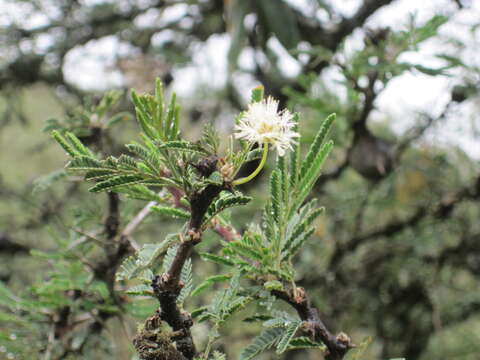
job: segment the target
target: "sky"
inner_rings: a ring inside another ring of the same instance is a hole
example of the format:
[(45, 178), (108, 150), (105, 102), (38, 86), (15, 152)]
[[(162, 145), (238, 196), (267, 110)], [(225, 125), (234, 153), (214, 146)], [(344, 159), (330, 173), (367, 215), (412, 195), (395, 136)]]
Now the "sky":
[[(432, 109), (441, 110), (449, 99), (450, 89), (456, 78), (432, 77), (416, 72), (409, 72), (391, 81), (378, 98), (376, 104), (378, 110), (372, 117), (372, 121), (388, 118), (397, 120), (391, 127), (399, 133), (412, 126), (418, 117), (410, 115), (420, 112), (432, 113)], [(123, 80), (121, 73), (112, 69), (117, 55), (125, 54), (132, 50), (127, 44), (120, 43), (115, 37), (109, 36), (99, 40), (91, 41), (84, 46), (75, 48), (67, 55), (64, 67), (67, 80), (85, 89), (101, 90), (122, 84)], [(189, 96), (195, 88), (194, 84), (204, 84), (221, 89), (227, 80), (227, 54), (230, 42), (229, 35), (213, 35), (205, 43), (192, 45), (194, 49), (193, 65), (175, 70), (173, 88), (180, 96)], [(473, 134), (480, 131), (480, 120), (476, 114), (477, 104), (466, 104), (456, 114), (440, 124), (426, 135), (429, 141), (443, 145), (453, 144), (458, 145), (473, 158), (480, 159), (480, 142)], [(404, 28), (410, 14), (415, 14), (419, 23), (423, 23), (434, 14), (447, 14), (455, 11), (456, 7), (452, 0), (397, 0), (391, 5), (384, 7), (367, 20), (366, 27), (388, 26), (396, 30)], [(442, 27), (440, 34), (458, 38), (467, 43), (471, 50), (464, 55), (465, 61), (472, 64), (480, 65), (477, 49), (479, 31), (476, 40), (467, 30), (468, 25), (480, 22), (480, 1), (472, 1), (470, 8), (457, 13), (452, 22)], [(403, 54), (400, 60), (416, 62), (425, 65), (441, 65), (434, 55), (447, 47), (435, 38), (426, 42), (419, 51)], [(285, 75), (293, 77), (299, 74), (300, 65), (282, 47), (277, 40), (273, 39), (268, 42), (270, 47), (281, 56), (281, 66)], [(152, 21), (171, 22), (178, 20), (186, 10), (186, 5), (179, 4), (162, 13), (160, 19), (154, 11), (137, 20), (139, 25), (148, 24)], [(345, 16), (353, 15), (362, 1), (359, 0), (334, 1), (334, 7)], [(12, 7), (4, 0), (0, 0), (0, 26), (6, 19), (1, 14), (7, 12), (9, 16), (22, 17), (21, 9)], [(356, 31), (347, 39), (346, 48), (353, 51), (361, 44), (362, 35), (360, 31)], [(234, 79), (241, 88), (249, 89), (257, 85), (249, 76), (238, 76)], [(241, 55), (239, 61), (240, 66), (247, 69), (252, 67), (252, 52), (244, 51)], [(286, 0), (302, 11), (309, 11), (309, 0)], [(38, 26), (47, 21), (39, 15), (29, 20), (32, 26)], [(153, 39), (158, 43), (165, 41), (172, 35), (167, 32)], [(334, 80), (338, 74), (333, 73), (324, 75)], [(47, 47), (51, 39), (45, 38), (42, 45)], [(317, 12), (317, 18), (322, 19), (323, 13)], [(99, 2), (102, 0), (89, 0), (89, 2)]]

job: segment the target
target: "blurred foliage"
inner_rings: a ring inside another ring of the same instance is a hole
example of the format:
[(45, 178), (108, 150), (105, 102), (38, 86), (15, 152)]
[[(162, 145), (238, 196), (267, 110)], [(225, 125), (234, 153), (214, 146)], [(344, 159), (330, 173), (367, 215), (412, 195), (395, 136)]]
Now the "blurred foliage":
[[(139, 136), (132, 120), (134, 109), (120, 88), (104, 97), (81, 88), (64, 75), (66, 54), (96, 40), (112, 36), (131, 47), (127, 55), (119, 53), (112, 68), (120, 70), (126, 80), (124, 86), (150, 91), (154, 76), (160, 76), (168, 86), (175, 74), (192, 63), (198, 45), (224, 33), (230, 36), (228, 83), (220, 90), (201, 83), (183, 111), (188, 120), (179, 128), (190, 139), (199, 139), (204, 122), (216, 124), (222, 139), (231, 125), (231, 114), (245, 106), (242, 76), (265, 85), (266, 92), (306, 115), (300, 124), (305, 149), (312, 143), (320, 121), (333, 111), (338, 115), (331, 136), (336, 144), (313, 190), (326, 212), (311, 222), (312, 238), (305, 243), (306, 250), (293, 257), (296, 283), (306, 288), (331, 329), (346, 331), (360, 347), (350, 352), (348, 358), (475, 359), (480, 351), (478, 338), (480, 251), (479, 207), (480, 187), (478, 162), (457, 148), (432, 143), (430, 135), (451, 117), (478, 129), (478, 73), (470, 43), (441, 32), (466, 11), (467, 1), (445, 1), (445, 10), (425, 20), (405, 17), (402, 29), (366, 27), (366, 19), (394, 1), (366, 0), (351, 17), (342, 16), (331, 1), (306, 1), (304, 9), (285, 1), (136, 1), (96, 2), (43, 0), (10, 2), (21, 19), (9, 13), (0, 32), (1, 53), (0, 60), (0, 255), (3, 265), (0, 271), (0, 358), (93, 358), (132, 359), (134, 350), (130, 342), (138, 322), (153, 314), (157, 304), (148, 297), (125, 297), (123, 282), (116, 290), (107, 286), (119, 265), (109, 260), (126, 249), (105, 247), (108, 197), (90, 195), (79, 177), (67, 177), (63, 169), (65, 156), (41, 130), (69, 131), (100, 154), (112, 154), (118, 159), (127, 150), (120, 145)], [(451, 79), (451, 100), (428, 113), (415, 113), (408, 108), (403, 115), (413, 126), (399, 133), (393, 125), (405, 119), (392, 118), (377, 106), (379, 96), (405, 73)], [(193, 290), (196, 296), (187, 301), (194, 309), (215, 300), (213, 294), (234, 280), (219, 256), (219, 235), (208, 231), (198, 251), (209, 262), (193, 256)], [(269, 345), (265, 337), (252, 341), (264, 328), (256, 306), (247, 306), (221, 327), (222, 340), (214, 348), (236, 359), (249, 343), (250, 354)], [(230, 220), (243, 239), (265, 230), (245, 228), (252, 218), (261, 222), (263, 204), (272, 180), (263, 175), (244, 191), (253, 201), (237, 210)], [(161, 208), (135, 231), (134, 241), (141, 247), (177, 230), (181, 220), (169, 219), (165, 215), (182, 216)], [(121, 195), (120, 223), (123, 229), (140, 212), (145, 203)], [(274, 39), (301, 67), (298, 77), (287, 76), (281, 65), (282, 56), (271, 44)], [(407, 59), (436, 41), (439, 49), (433, 66)], [(140, 21), (147, 13), (156, 17), (178, 5), (185, 10), (176, 21)], [(207, 325), (196, 322), (192, 330), (203, 345), (209, 343)], [(319, 358), (315, 350), (292, 350), (285, 359)], [(254, 67), (244, 69), (240, 57), (250, 55)], [(31, 19), (37, 14), (45, 17), (43, 25), (31, 25)], [(478, 42), (478, 25), (464, 32)], [(131, 196), (151, 200), (152, 192), (139, 191)], [(353, 31), (361, 43), (351, 46)], [(297, 324), (290, 318), (288, 328), (293, 329)], [(163, 33), (167, 41), (157, 41)], [(135, 289), (142, 295), (145, 287)], [(264, 298), (266, 307), (272, 299)]]

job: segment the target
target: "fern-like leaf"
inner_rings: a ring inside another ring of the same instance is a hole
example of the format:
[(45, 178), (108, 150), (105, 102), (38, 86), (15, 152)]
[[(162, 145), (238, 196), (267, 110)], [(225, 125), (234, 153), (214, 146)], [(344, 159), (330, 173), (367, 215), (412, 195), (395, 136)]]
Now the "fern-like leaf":
[(134, 256), (130, 256), (125, 259), (122, 263), (120, 267), (118, 272), (116, 273), (116, 277), (117, 281), (124, 280), (130, 280), (138, 270), (139, 266), (136, 261)]
[(190, 294), (192, 290), (193, 286), (192, 269), (192, 263), (191, 259), (188, 259), (185, 263), (181, 273), (181, 281), (182, 281), (184, 285), (180, 292), (179, 296), (177, 298), (177, 303), (181, 305)]
[(77, 151), (76, 151), (74, 147), (61, 135), (59, 131), (55, 130), (51, 133), (53, 137), (57, 142), (71, 157), (77, 156), (82, 154)]
[(137, 184), (142, 182), (143, 177), (139, 175), (121, 175), (119, 176), (115, 176), (108, 179), (100, 182), (95, 185), (89, 189), (90, 192), (94, 192), (107, 191), (117, 188), (121, 186)]
[(74, 158), (67, 164), (67, 168), (72, 171), (88, 171), (95, 170), (112, 171), (112, 169), (105, 168), (101, 162), (93, 158), (81, 155)]
[(316, 230), (312, 227), (311, 227), (299, 237), (294, 239), (294, 240), (290, 245), (290, 246), (285, 248), (285, 249), (282, 253), (282, 260), (285, 260), (290, 258), (294, 256), (297, 252), (310, 237), (314, 232)]
[(290, 342), (299, 328), (302, 324), (302, 321), (294, 321), (296, 322), (291, 322), (287, 325), (284, 333), (281, 339), (280, 339), (276, 348), (276, 352), (277, 354), (281, 354), (286, 351)]
[(273, 216), (277, 224), (280, 220), (280, 213), (282, 209), (282, 199), (280, 179), (280, 172), (277, 170), (273, 170), (270, 181), (271, 203)]
[(228, 208), (235, 206), (248, 204), (252, 199), (251, 197), (240, 195), (228, 195), (219, 199), (214, 203), (213, 208), (213, 214), (217, 214)]
[(309, 228), (318, 216), (322, 214), (325, 208), (321, 207), (322, 208), (317, 208), (313, 210), (307, 214), (303, 217), (299, 217), (298, 222), (293, 229), (287, 239), (282, 249), (283, 252), (288, 251), (289, 248), (291, 248), (294, 241), (303, 235)]
[(288, 350), (299, 349), (318, 348), (322, 349), (326, 349), (326, 347), (324, 344), (313, 341), (308, 337), (302, 336), (303, 337), (298, 337), (291, 339), (288, 345)]
[(222, 282), (229, 280), (231, 277), (230, 273), (225, 275), (217, 275), (211, 276), (207, 278), (194, 289), (191, 294), (192, 296), (196, 296), (208, 288), (214, 285), (215, 283)]
[(126, 292), (128, 295), (139, 296), (153, 296), (153, 292), (152, 287), (144, 284), (140, 284), (129, 288)]
[(160, 143), (158, 147), (160, 149), (166, 149), (180, 151), (190, 152), (197, 153), (203, 155), (208, 155), (208, 153), (202, 147), (197, 144), (186, 141), (169, 141), (164, 143)]
[(79, 139), (72, 133), (67, 131), (65, 134), (65, 136), (75, 150), (77, 152), (82, 155), (90, 157), (94, 156), (92, 152), (86, 147), (85, 147)]
[(280, 327), (274, 327), (265, 329), (254, 339), (252, 344), (248, 345), (242, 352), (240, 356), (240, 360), (248, 360), (252, 359), (256, 356), (262, 352), (267, 350), (276, 344), (281, 338), (284, 332), (284, 329)]
[(163, 206), (152, 206), (151, 209), (155, 212), (161, 215), (168, 217), (185, 219), (189, 219), (190, 217), (190, 213), (181, 209), (171, 207)]
[(300, 179), (302, 179), (309, 171), (315, 158), (316, 158), (336, 117), (336, 114), (330, 114), (324, 121), (318, 132), (315, 137), (313, 142), (310, 147), (304, 160), (302, 163), (300, 174)]
[(221, 256), (219, 256), (212, 254), (203, 252), (199, 254), (202, 258), (202, 259), (206, 260), (219, 264), (229, 266), (234, 266), (235, 264), (234, 262), (228, 259)]
[(308, 195), (319, 176), (321, 168), (323, 164), (333, 147), (333, 142), (329, 141), (323, 145), (316, 157), (314, 159), (312, 164), (310, 164), (306, 173), (300, 177), (300, 181), (297, 187), (299, 189), (299, 193), (296, 195), (295, 202), (295, 206), (292, 207), (292, 211), (296, 209), (301, 205)]

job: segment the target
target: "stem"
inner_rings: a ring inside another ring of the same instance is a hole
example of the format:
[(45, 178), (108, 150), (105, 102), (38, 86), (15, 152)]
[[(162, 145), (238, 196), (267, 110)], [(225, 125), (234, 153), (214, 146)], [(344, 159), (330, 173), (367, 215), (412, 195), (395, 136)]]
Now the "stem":
[(257, 168), (248, 176), (243, 178), (238, 179), (234, 181), (233, 181), (232, 185), (237, 186), (235, 185), (240, 185), (248, 182), (252, 180), (261, 170), (264, 166), (266, 162), (268, 151), (268, 143), (264, 143), (263, 146), (263, 153), (261, 161)]

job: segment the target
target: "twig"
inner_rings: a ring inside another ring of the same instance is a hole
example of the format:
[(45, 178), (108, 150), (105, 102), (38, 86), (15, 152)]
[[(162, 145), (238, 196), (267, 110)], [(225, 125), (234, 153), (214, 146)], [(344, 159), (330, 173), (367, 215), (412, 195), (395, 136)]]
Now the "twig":
[(152, 282), (152, 287), (159, 302), (161, 310), (160, 315), (161, 320), (167, 322), (176, 334), (180, 334), (175, 337), (176, 348), (187, 359), (193, 359), (196, 352), (190, 329), (193, 324), (192, 316), (186, 312), (181, 312), (176, 302), (181, 290), (184, 285), (180, 280), (181, 272), (186, 261), (189, 257), (194, 246), (202, 240), (201, 226), (205, 215), (208, 208), (222, 190), (227, 190), (228, 186), (209, 184), (201, 191), (190, 196), (191, 216), (187, 232), (184, 239), (178, 248), (176, 254), (168, 271), (160, 276), (156, 276)]
[(306, 330), (313, 340), (320, 341), (327, 346), (328, 352), (325, 357), (326, 360), (342, 360), (347, 352), (352, 348), (355, 347), (348, 335), (342, 332), (335, 336), (330, 332), (320, 318), (318, 310), (311, 303), (304, 289), (299, 287), (291, 290), (292, 291), (272, 290), (271, 292), (274, 296), (286, 302), (296, 310), (299, 316), (306, 324)]
[(480, 175), (472, 185), (466, 187), (454, 193), (444, 196), (437, 204), (428, 207), (424, 206), (419, 207), (407, 218), (403, 220), (396, 220), (388, 223), (382, 227), (365, 234), (359, 235), (352, 237), (348, 243), (337, 248), (331, 258), (329, 267), (333, 269), (339, 264), (346, 254), (350, 254), (363, 244), (373, 239), (381, 237), (389, 237), (404, 230), (404, 229), (415, 226), (422, 220), (429, 216), (442, 220), (450, 216), (455, 207), (460, 204), (463, 200), (470, 199), (476, 199), (480, 198)]

